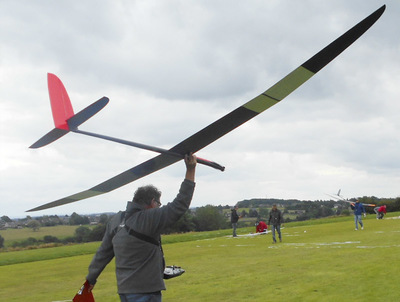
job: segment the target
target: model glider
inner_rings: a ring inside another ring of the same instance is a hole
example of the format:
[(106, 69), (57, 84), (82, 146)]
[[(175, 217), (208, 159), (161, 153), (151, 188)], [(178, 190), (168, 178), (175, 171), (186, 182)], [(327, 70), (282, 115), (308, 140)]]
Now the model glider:
[(327, 194), (327, 193), (325, 194), (337, 200), (347, 201), (344, 197), (340, 195), (341, 191), (341, 190), (340, 188), (337, 194)]
[[(82, 192), (39, 206), (28, 211), (38, 211), (70, 203), (109, 192), (177, 162), (182, 159), (184, 155), (190, 152), (195, 153), (282, 100), (308, 80), (341, 53), (362, 35), (378, 20), (385, 10), (385, 4), (297, 68), (267, 90), (256, 97), (168, 150), (152, 150), (161, 154), (130, 169), (102, 183)], [(77, 129), (77, 127), (103, 108), (108, 101), (105, 97), (78, 113), (74, 114), (67, 94), (61, 82), (56, 77), (50, 76), (49, 83), (49, 92), (52, 106), (55, 128), (31, 147), (35, 148), (46, 145), (61, 137), (70, 131), (98, 137), (97, 133), (93, 135)], [(103, 136), (101, 138), (132, 145), (134, 143)], [(53, 107), (53, 98), (56, 103)]]
[[(341, 191), (341, 189), (339, 189), (338, 193), (333, 195), (331, 194), (326, 194), (328, 195), (334, 198), (334, 199), (347, 202), (353, 205), (354, 205), (354, 201), (349, 200), (344, 198), (344, 197), (340, 195)], [(364, 207), (365, 206), (375, 207), (377, 205), (373, 204), (367, 204), (363, 203)]]
[[(55, 128), (29, 147), (32, 148), (40, 148), (58, 139), (71, 131), (77, 133), (99, 138), (127, 145), (160, 153), (167, 154), (180, 159), (184, 157), (184, 154), (181, 154), (168, 150), (112, 137), (85, 131), (78, 130), (78, 125), (79, 126), (101, 110), (108, 104), (109, 100), (106, 96), (95, 102), (78, 113), (74, 114), (73, 108), (66, 90), (60, 79), (56, 75), (48, 73), (48, 87), (52, 111)], [(225, 168), (217, 163), (200, 158), (198, 158), (197, 162), (224, 171)]]

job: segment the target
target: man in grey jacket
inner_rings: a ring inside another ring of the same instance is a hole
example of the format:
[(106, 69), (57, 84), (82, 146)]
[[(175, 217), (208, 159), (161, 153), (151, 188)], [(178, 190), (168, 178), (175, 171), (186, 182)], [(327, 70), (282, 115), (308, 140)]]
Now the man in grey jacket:
[(272, 229), (273, 243), (276, 243), (275, 229), (277, 231), (279, 236), (280, 242), (282, 242), (281, 230), (280, 228), (283, 223), (283, 218), (282, 213), (279, 209), (278, 211), (276, 204), (274, 204), (269, 214), (269, 216), (268, 225), (272, 226)]
[(160, 201), (161, 192), (152, 185), (138, 188), (134, 195), (132, 202), (128, 202), (125, 212), (120, 212), (113, 217), (108, 224), (100, 247), (97, 251), (89, 267), (89, 273), (86, 278), (90, 285), (89, 292), (93, 289), (98, 277), (105, 267), (115, 256), (118, 291), (122, 302), (141, 301), (161, 301), (161, 291), (166, 289), (163, 278), (165, 265), (161, 243), (161, 232), (177, 221), (188, 210), (194, 191), (195, 169), (197, 161), (195, 155), (190, 154), (185, 157), (186, 171), (185, 178), (174, 201), (162, 207)]

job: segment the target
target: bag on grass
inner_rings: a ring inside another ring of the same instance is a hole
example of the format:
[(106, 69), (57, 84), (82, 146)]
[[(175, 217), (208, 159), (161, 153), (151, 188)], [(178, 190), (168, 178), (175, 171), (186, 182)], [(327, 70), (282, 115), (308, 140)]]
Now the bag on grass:
[(92, 292), (88, 292), (89, 284), (87, 280), (82, 286), (78, 292), (75, 296), (72, 301), (75, 302), (95, 302)]

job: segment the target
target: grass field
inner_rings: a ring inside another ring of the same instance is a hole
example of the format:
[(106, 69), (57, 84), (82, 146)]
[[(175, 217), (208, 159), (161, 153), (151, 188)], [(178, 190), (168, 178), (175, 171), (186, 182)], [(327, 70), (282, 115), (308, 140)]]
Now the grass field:
[(37, 231), (33, 231), (31, 228), (15, 229), (0, 230), (0, 234), (5, 240), (5, 247), (11, 246), (13, 242), (21, 240), (26, 239), (30, 237), (37, 239), (43, 239), (44, 236), (49, 235), (54, 236), (60, 239), (70, 236), (74, 236), (75, 230), (80, 226), (59, 225), (61, 226), (46, 227), (42, 227)]
[[(187, 272), (180, 277), (166, 281), (168, 290), (163, 293), (163, 301), (364, 301), (399, 301), (398, 286), (400, 282), (398, 271), (400, 260), (400, 219), (392, 219), (376, 220), (373, 215), (369, 215), (363, 231), (354, 231), (352, 216), (287, 224), (283, 230), (283, 243), (272, 244), (271, 235), (230, 237), (231, 230), (213, 232), (163, 236), (164, 248), (167, 265), (181, 265)], [(0, 254), (0, 293), (3, 301), (63, 301), (71, 299), (84, 280), (88, 265), (99, 243), (86, 244), (31, 251), (25, 251)], [(118, 301), (114, 269), (114, 264), (110, 263), (99, 279), (94, 291), (96, 302)], [(239, 234), (246, 235), (255, 228), (239, 229)], [(12, 265), (3, 260), (11, 256), (15, 259)], [(399, 212), (391, 215), (398, 216)]]

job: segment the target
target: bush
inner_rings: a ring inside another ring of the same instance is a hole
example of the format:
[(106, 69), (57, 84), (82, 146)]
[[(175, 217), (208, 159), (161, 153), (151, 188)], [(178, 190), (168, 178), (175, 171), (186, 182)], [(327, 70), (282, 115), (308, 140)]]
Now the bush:
[(224, 216), (222, 215), (217, 207), (210, 205), (206, 205), (208, 206), (201, 207), (197, 209), (193, 221), (196, 226), (196, 231), (204, 231), (217, 230), (222, 229), (226, 227), (226, 221)]
[(76, 237), (74, 236), (70, 236), (68, 237), (67, 237), (61, 240), (62, 243), (65, 244), (75, 243), (76, 241)]
[(78, 243), (84, 242), (88, 242), (91, 231), (88, 227), (84, 226), (79, 226), (75, 231), (76, 242), (80, 242)]
[(44, 236), (44, 240), (43, 238), (44, 243), (56, 243), (60, 241), (57, 237), (48, 235)]
[(102, 239), (104, 235), (106, 230), (106, 226), (102, 224), (99, 224), (101, 225), (97, 225), (88, 235), (88, 238), (87, 238), (89, 242), (96, 241), (102, 241)]

